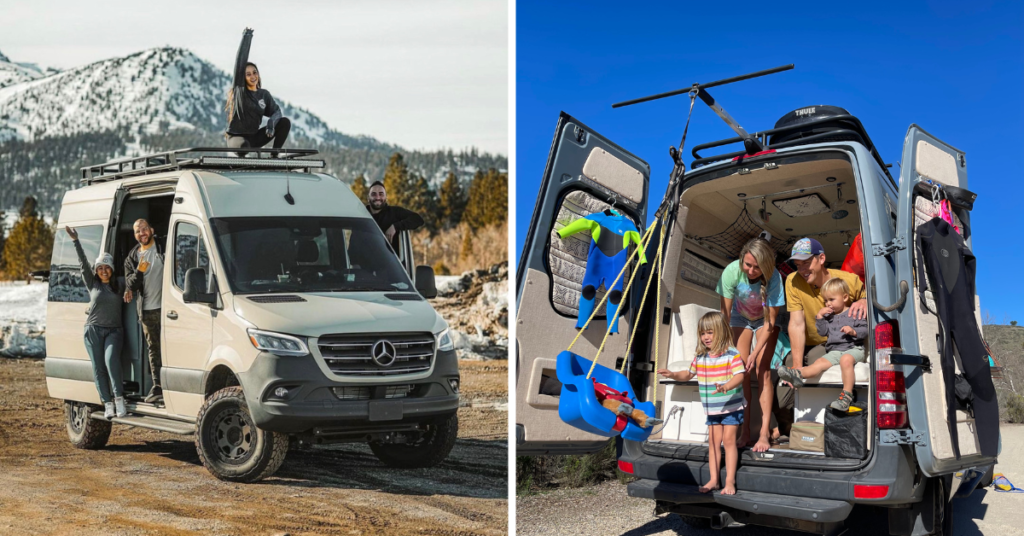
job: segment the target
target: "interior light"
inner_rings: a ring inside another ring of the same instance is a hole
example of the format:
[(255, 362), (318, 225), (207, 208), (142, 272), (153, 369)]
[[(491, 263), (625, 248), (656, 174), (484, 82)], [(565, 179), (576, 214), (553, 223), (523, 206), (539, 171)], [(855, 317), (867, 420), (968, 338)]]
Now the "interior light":
[(828, 177), (827, 176), (826, 181), (831, 183), (832, 182), (836, 182), (836, 177)]
[(748, 194), (743, 193), (738, 193), (737, 196), (741, 198), (747, 197), (745, 196)]

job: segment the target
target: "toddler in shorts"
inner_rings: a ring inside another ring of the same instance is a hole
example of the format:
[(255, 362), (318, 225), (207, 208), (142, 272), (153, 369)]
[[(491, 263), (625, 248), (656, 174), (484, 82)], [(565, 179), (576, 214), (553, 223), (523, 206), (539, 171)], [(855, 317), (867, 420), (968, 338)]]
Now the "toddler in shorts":
[(851, 318), (847, 304), (851, 290), (846, 282), (838, 278), (832, 278), (825, 282), (820, 290), (826, 305), (816, 314), (816, 327), (819, 335), (828, 337), (825, 344), (827, 354), (802, 369), (782, 366), (777, 370), (781, 379), (790, 382), (796, 389), (804, 384), (804, 378), (817, 376), (835, 365), (841, 366), (843, 388), (838, 399), (829, 406), (843, 412), (848, 410), (853, 400), (853, 386), (855, 381), (854, 364), (867, 361), (863, 342), (868, 332), (867, 320)]

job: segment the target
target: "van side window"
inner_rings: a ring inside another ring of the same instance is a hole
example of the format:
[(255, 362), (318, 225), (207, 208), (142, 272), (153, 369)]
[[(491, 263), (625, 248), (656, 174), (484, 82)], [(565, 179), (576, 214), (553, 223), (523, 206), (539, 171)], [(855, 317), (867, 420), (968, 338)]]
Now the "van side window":
[(191, 223), (181, 222), (176, 225), (174, 244), (174, 284), (179, 290), (184, 288), (185, 275), (188, 269), (197, 267), (206, 269), (208, 279), (210, 275), (208, 253), (198, 227)]
[[(51, 260), (48, 295), (48, 302), (58, 302), (89, 303), (89, 295), (81, 273), (81, 267), (72, 241), (62, 226), (55, 234)], [(76, 227), (80, 241), (87, 258), (91, 263), (99, 256), (103, 227), (98, 225)]]

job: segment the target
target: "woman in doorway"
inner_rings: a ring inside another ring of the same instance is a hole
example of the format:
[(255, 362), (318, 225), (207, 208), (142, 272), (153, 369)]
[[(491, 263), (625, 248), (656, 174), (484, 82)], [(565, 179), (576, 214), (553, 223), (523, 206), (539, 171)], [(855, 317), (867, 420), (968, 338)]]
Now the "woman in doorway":
[(73, 241), (81, 267), (83, 277), (90, 296), (84, 335), (85, 345), (93, 366), (94, 378), (100, 398), (104, 405), (104, 416), (108, 419), (115, 416), (122, 417), (127, 414), (123, 394), (122, 372), (120, 359), (124, 336), (121, 317), (122, 298), (113, 275), (113, 257), (108, 253), (102, 253), (91, 266), (78, 239), (78, 231), (66, 225), (65, 230)]
[[(228, 93), (225, 109), (227, 113), (228, 126), (226, 137), (228, 147), (237, 148), (256, 148), (263, 147), (273, 139), (273, 148), (281, 148), (286, 141), (290, 130), (290, 120), (282, 116), (281, 108), (274, 100), (269, 91), (262, 88), (260, 73), (256, 65), (248, 60), (248, 55), (253, 33), (252, 29), (247, 28), (244, 32), (242, 41), (236, 59), (233, 86)], [(267, 125), (261, 128), (262, 117), (269, 117)]]
[[(735, 345), (749, 372), (743, 376), (743, 390), (747, 405), (751, 407), (752, 388), (750, 376), (756, 375), (760, 391), (761, 424), (759, 438), (753, 445), (754, 452), (764, 452), (770, 448), (770, 421), (774, 391), (771, 381), (771, 371), (770, 362), (775, 349), (778, 333), (775, 323), (780, 307), (785, 306), (784, 286), (781, 276), (775, 268), (775, 253), (763, 238), (754, 238), (744, 245), (737, 260), (728, 265), (723, 272), (716, 289), (721, 298), (721, 312), (729, 321)], [(750, 442), (750, 417), (743, 422), (738, 442), (739, 446), (748, 446)], [(756, 338), (756, 346), (752, 352), (751, 345)]]

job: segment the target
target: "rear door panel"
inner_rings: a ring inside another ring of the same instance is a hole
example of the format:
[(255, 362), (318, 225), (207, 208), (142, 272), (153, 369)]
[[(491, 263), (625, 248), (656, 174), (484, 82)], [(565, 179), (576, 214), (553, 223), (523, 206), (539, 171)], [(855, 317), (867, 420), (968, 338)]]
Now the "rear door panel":
[[(945, 474), (965, 468), (993, 464), (994, 458), (981, 456), (974, 420), (965, 412), (957, 412), (958, 445), (962, 457), (956, 460), (947, 423), (945, 386), (937, 337), (940, 328), (937, 317), (922, 307), (914, 270), (916, 227), (922, 220), (922, 201), (915, 199), (914, 185), (927, 179), (946, 185), (968, 188), (965, 153), (932, 136), (916, 125), (911, 125), (905, 140), (899, 189), (898, 237), (904, 239), (906, 247), (897, 252), (897, 279), (908, 281), (911, 288), (906, 304), (898, 311), (902, 346), (906, 353), (928, 356), (932, 364), (930, 373), (920, 368), (904, 366), (907, 382), (910, 425), (917, 433), (928, 431), (922, 441), (916, 443), (916, 452), (923, 471), (929, 475)], [(956, 216), (964, 223), (966, 245), (971, 248), (970, 219), (968, 211), (962, 211)], [(930, 291), (926, 291), (924, 296), (930, 310), (934, 310), (935, 304)], [(915, 223), (915, 209), (919, 214)]]
[[(562, 454), (592, 452), (607, 443), (608, 439), (567, 426), (558, 416), (558, 403), (561, 386), (555, 375), (556, 356), (568, 347), (576, 335), (578, 297), (590, 241), (584, 232), (561, 240), (555, 232), (577, 218), (607, 208), (610, 204), (633, 220), (642, 234), (646, 219), (649, 165), (563, 112), (559, 118), (549, 158), (517, 272), (517, 451), (524, 454), (557, 453)], [(607, 327), (602, 307), (572, 351), (593, 360)], [(619, 333), (610, 335), (598, 362), (611, 368), (622, 357), (631, 328), (624, 317), (619, 324)]]

